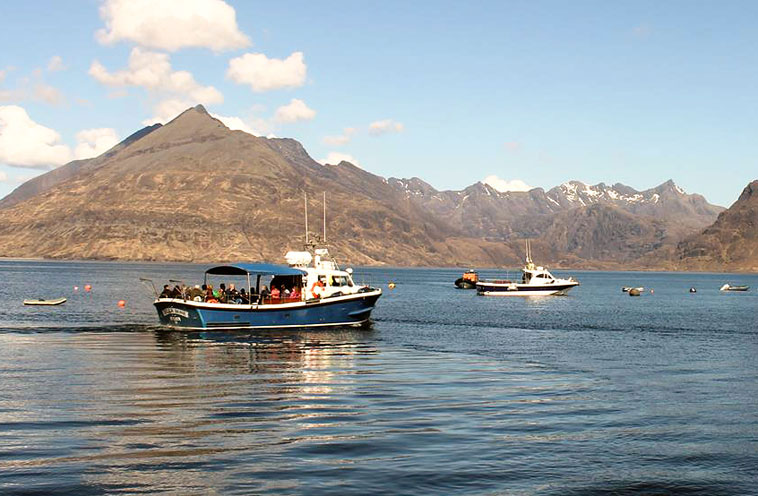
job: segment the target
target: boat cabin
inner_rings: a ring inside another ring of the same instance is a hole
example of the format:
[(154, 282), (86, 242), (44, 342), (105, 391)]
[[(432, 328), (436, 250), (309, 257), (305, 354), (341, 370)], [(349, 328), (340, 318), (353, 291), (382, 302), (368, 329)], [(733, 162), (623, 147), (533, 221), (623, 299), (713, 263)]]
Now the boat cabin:
[(541, 285), (553, 284), (556, 280), (555, 278), (548, 270), (541, 266), (537, 266), (533, 263), (529, 262), (522, 270), (522, 284)]
[(330, 256), (326, 248), (314, 249), (314, 255), (306, 251), (290, 251), (284, 256), (291, 268), (304, 271), (304, 290), (307, 298), (324, 298), (349, 294), (354, 294), (360, 292), (362, 286), (356, 285), (352, 278), (352, 269), (341, 270), (337, 264)]

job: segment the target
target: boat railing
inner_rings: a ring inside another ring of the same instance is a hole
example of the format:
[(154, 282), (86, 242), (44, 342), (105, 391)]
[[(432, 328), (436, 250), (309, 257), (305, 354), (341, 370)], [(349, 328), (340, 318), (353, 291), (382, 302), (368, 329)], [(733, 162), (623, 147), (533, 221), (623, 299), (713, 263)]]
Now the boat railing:
[(302, 301), (302, 297), (298, 296), (294, 297), (284, 296), (286, 297), (281, 297), (277, 298), (267, 297), (260, 299), (259, 303), (260, 305), (275, 304), (292, 303)]

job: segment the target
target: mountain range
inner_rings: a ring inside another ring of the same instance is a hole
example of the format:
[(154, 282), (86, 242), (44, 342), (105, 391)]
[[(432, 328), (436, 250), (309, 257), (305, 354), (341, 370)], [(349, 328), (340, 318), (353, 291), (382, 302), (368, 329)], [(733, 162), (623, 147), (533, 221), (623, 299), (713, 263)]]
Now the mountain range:
[(750, 183), (746, 186), (738, 199), (729, 209), (722, 212), (713, 224), (702, 231), (686, 238), (678, 244), (673, 258), (676, 268), (690, 270), (710, 270), (714, 268), (721, 270), (738, 271), (743, 270), (758, 271), (758, 180)]
[[(534, 256), (538, 261), (566, 267), (606, 268), (705, 267), (726, 262), (710, 252), (721, 240), (734, 216), (696, 194), (688, 194), (671, 181), (641, 192), (621, 184), (589, 185), (573, 180), (546, 191), (538, 187), (526, 192), (501, 192), (481, 181), (460, 191), (439, 191), (420, 179), (381, 178), (347, 162), (324, 166), (313, 160), (299, 142), (291, 139), (258, 137), (228, 129), (199, 106), (187, 110), (169, 123), (141, 129), (99, 157), (75, 161), (26, 182), (0, 201), (0, 257), (26, 257), (198, 261), (262, 260), (279, 261), (288, 249), (301, 249), (304, 241), (303, 197), (308, 194), (310, 208), (320, 214), (322, 193), (327, 192), (327, 241), (338, 258), (356, 264), (492, 266), (513, 265), (523, 259), (523, 239), (532, 239)], [(743, 262), (731, 255), (728, 260), (736, 267)], [(718, 234), (709, 231), (719, 224)]]

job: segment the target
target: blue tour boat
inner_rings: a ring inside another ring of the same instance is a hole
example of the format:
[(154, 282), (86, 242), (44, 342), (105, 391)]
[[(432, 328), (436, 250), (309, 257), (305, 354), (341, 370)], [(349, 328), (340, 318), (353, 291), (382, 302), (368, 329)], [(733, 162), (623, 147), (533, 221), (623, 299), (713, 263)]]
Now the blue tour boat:
[[(157, 297), (154, 303), (161, 323), (172, 328), (189, 329), (254, 329), (354, 325), (360, 325), (367, 322), (376, 302), (382, 293), (381, 289), (354, 283), (351, 269), (341, 270), (329, 255), (326, 248), (315, 249), (315, 257), (308, 251), (286, 253), (287, 265), (259, 263), (239, 263), (209, 268), (205, 273), (205, 283), (214, 278), (235, 278), (243, 284), (247, 284), (249, 299), (238, 303), (220, 303), (187, 296), (176, 298)], [(294, 297), (283, 293), (275, 297), (261, 293), (267, 281), (269, 285), (293, 290)]]

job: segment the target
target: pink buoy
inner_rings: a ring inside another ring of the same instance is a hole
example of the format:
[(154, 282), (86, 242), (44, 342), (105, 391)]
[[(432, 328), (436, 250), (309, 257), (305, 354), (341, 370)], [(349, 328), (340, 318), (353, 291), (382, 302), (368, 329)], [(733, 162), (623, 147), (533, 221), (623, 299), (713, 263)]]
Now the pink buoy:
[(77, 286), (75, 286), (73, 287), (74, 291), (78, 291), (79, 289), (79, 287)]

